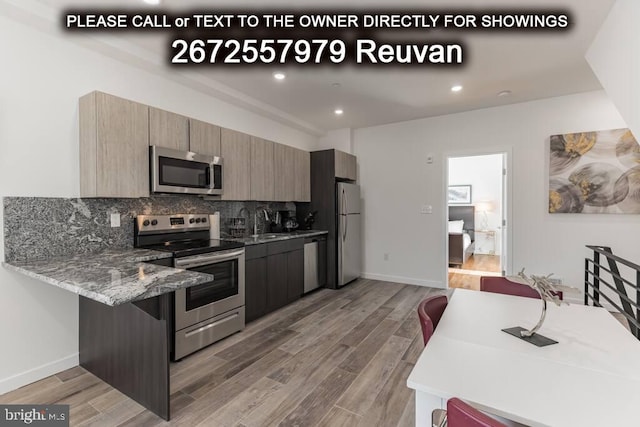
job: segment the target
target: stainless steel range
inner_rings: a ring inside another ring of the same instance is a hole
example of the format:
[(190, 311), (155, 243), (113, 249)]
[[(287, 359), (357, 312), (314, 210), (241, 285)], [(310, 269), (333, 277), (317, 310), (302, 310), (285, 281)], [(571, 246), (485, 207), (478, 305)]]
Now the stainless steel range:
[(244, 244), (236, 242), (210, 238), (219, 236), (219, 230), (211, 229), (209, 216), (204, 214), (179, 214), (175, 215), (144, 215), (136, 217), (134, 246), (173, 253), (173, 267), (206, 273), (214, 276), (214, 281), (175, 291), (174, 329), (172, 360), (177, 360), (210, 344), (243, 329), (245, 325), (245, 265)]

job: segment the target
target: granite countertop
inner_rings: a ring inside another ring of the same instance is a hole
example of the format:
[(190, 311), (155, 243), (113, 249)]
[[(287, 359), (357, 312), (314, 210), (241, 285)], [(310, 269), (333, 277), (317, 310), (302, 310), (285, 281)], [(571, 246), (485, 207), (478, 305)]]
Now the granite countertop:
[(170, 258), (172, 254), (142, 249), (121, 249), (45, 260), (3, 263), (5, 268), (75, 293), (110, 306), (114, 306), (134, 301), (145, 299), (206, 282), (214, 279), (211, 275), (145, 263), (149, 261)]
[[(113, 306), (149, 298), (213, 280), (213, 276), (207, 274), (151, 264), (146, 262), (172, 257), (170, 253), (141, 249), (112, 249), (107, 251), (40, 260), (2, 262), (5, 268), (108, 305)], [(275, 233), (263, 234), (257, 237), (237, 238), (225, 238), (225, 239), (252, 245), (298, 238), (310, 237), (327, 234), (327, 231), (313, 230), (302, 230), (289, 233)]]
[(267, 233), (261, 234), (256, 237), (233, 238), (225, 237), (222, 239), (233, 241), (244, 243), (246, 246), (273, 242), (298, 238), (312, 237), (327, 234), (327, 231), (315, 230), (297, 230), (297, 231), (286, 233)]

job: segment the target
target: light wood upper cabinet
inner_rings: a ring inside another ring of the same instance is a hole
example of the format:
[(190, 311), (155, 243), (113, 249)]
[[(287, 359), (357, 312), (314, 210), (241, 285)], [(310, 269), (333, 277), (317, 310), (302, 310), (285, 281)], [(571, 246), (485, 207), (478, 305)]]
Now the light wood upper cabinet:
[(355, 181), (357, 178), (357, 166), (356, 157), (348, 153), (343, 152), (335, 149), (335, 178), (341, 178)]
[(189, 150), (201, 154), (215, 156), (221, 156), (221, 128), (218, 126), (194, 119), (189, 119)]
[(80, 98), (79, 105), (80, 171), (80, 197), (121, 197), (132, 198), (149, 196), (149, 108), (144, 105), (100, 92), (93, 92)]
[(280, 201), (291, 201), (295, 200), (295, 160), (296, 154), (294, 148), (283, 144), (275, 144), (274, 151), (275, 175), (275, 200)]
[[(222, 200), (293, 201), (310, 201), (310, 153), (290, 146), (277, 143), (121, 98), (96, 91), (81, 97), (79, 103), (80, 145), (80, 197), (149, 197), (149, 144), (182, 151), (189, 151), (223, 158), (223, 191)], [(336, 151), (336, 177), (356, 180), (355, 156)]]
[(275, 187), (274, 148), (275, 143), (258, 137), (251, 137), (251, 200), (264, 201), (271, 201), (275, 200), (275, 195), (274, 191)]
[(223, 158), (223, 200), (250, 200), (251, 192), (251, 175), (250, 171), (251, 145), (251, 137), (246, 134), (228, 129), (222, 127), (221, 132), (221, 154)]
[(153, 107), (149, 107), (149, 145), (154, 145), (167, 148), (184, 151), (189, 151), (189, 118), (184, 116), (159, 109)]
[(295, 195), (294, 200), (301, 202), (308, 202), (311, 200), (310, 179), (310, 153), (303, 150), (295, 149)]
[(297, 201), (301, 202), (310, 201), (310, 153), (296, 148), (281, 144), (276, 143), (274, 149), (275, 177), (275, 200), (280, 201)]

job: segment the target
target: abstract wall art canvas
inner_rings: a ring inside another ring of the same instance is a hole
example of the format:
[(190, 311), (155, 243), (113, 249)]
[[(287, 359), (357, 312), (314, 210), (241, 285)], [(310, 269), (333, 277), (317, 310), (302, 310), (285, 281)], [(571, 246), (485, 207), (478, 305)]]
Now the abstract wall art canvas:
[(549, 213), (591, 213), (640, 214), (640, 146), (629, 129), (616, 129), (612, 130), (556, 135), (550, 136), (549, 191)]

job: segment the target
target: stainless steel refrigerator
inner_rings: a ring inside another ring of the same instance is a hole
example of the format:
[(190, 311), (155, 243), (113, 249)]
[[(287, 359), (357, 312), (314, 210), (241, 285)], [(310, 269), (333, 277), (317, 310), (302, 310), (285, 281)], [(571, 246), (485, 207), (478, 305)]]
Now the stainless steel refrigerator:
[(337, 196), (338, 234), (337, 238), (338, 246), (338, 277), (337, 286), (340, 287), (360, 277), (362, 266), (362, 261), (360, 193), (360, 189), (358, 185), (346, 183), (337, 183)]

